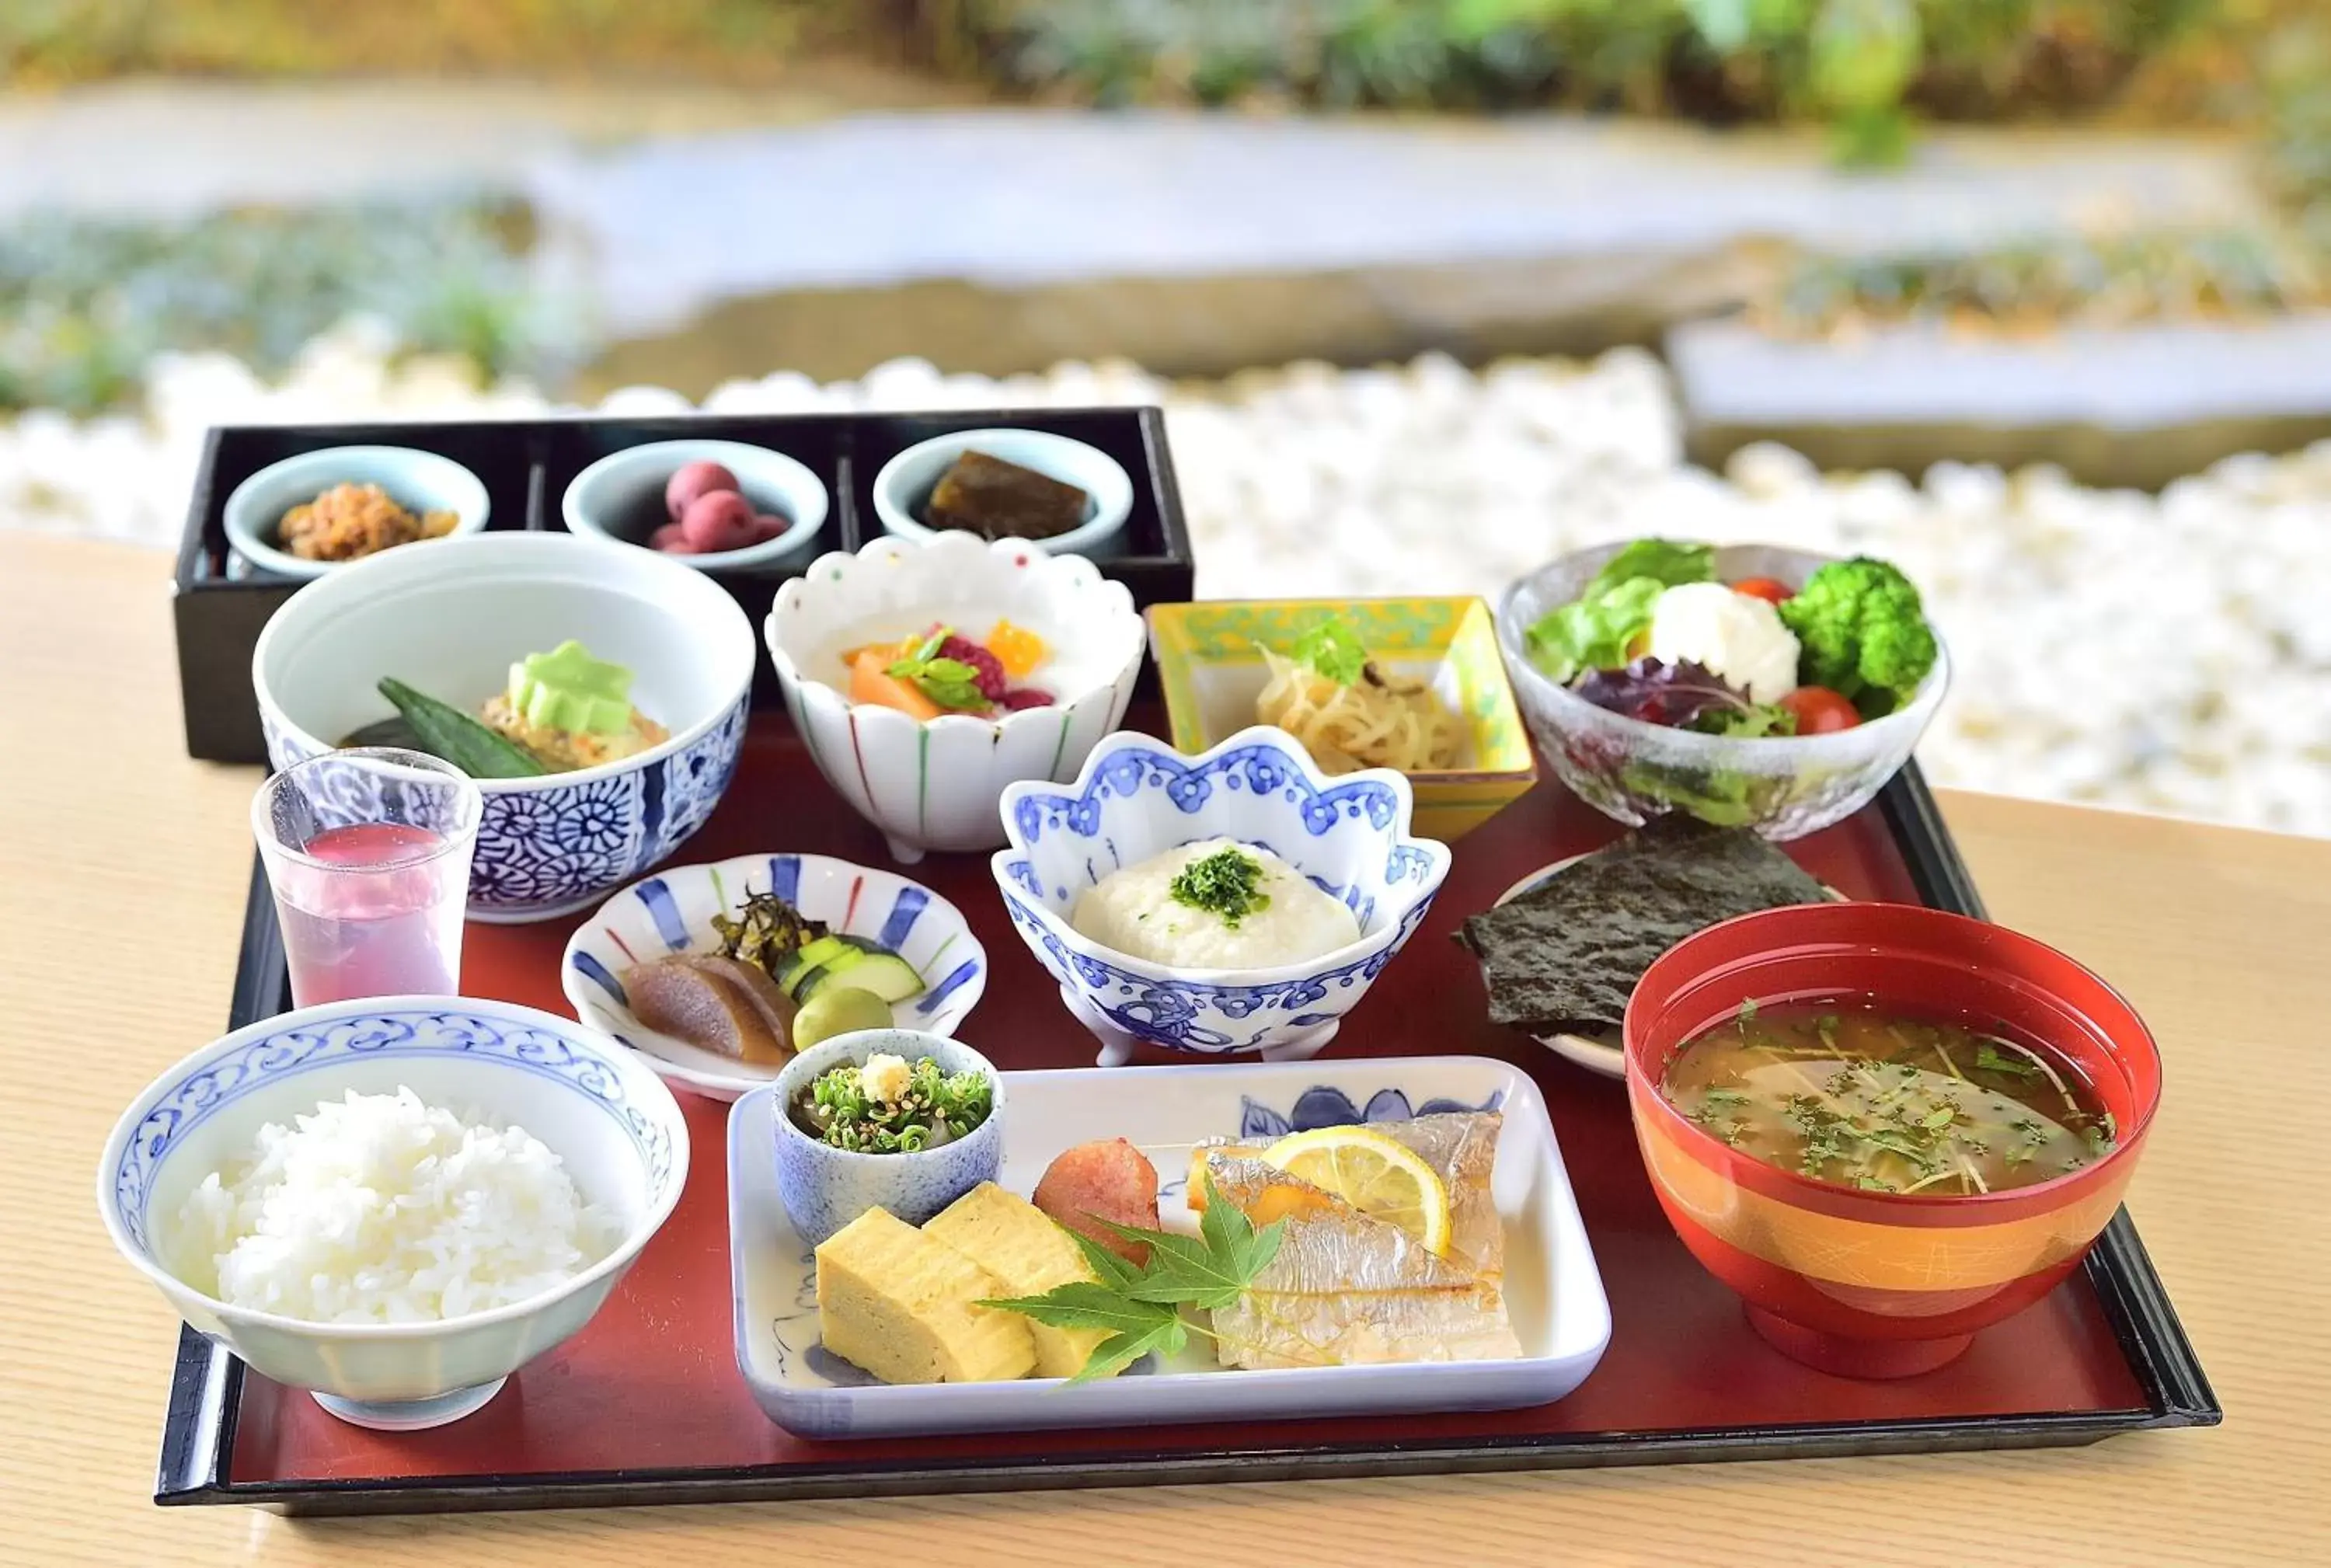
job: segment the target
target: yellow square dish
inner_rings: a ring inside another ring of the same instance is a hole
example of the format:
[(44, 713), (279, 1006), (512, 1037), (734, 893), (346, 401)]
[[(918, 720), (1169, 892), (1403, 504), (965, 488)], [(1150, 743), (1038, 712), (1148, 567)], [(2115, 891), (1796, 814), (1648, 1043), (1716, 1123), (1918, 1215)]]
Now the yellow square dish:
[(1221, 601), (1155, 605), (1147, 611), (1151, 646), (1166, 696), (1172, 743), (1184, 753), (1197, 753), (1257, 721), (1254, 705), (1269, 677), (1260, 648), (1285, 652), (1306, 630), (1332, 614), (1344, 616), (1374, 660), (1392, 672), (1427, 680), (1465, 723), (1469, 745), (1458, 768), (1412, 772), (1415, 834), (1451, 843), (1530, 789), (1537, 778), (1535, 759), (1498, 651), (1491, 610), (1478, 597), (1333, 600)]

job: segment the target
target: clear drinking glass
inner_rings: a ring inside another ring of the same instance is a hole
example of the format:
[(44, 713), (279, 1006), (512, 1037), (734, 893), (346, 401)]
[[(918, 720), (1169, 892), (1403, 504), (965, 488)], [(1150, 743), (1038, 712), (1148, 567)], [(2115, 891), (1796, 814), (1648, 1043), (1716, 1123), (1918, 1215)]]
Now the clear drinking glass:
[(393, 748), (351, 748), (323, 754), (270, 777), (253, 800), (252, 826), (271, 882), (285, 946), (295, 1006), (399, 993), (456, 995), (469, 873), (482, 807), (477, 785), (451, 765), (420, 753)]

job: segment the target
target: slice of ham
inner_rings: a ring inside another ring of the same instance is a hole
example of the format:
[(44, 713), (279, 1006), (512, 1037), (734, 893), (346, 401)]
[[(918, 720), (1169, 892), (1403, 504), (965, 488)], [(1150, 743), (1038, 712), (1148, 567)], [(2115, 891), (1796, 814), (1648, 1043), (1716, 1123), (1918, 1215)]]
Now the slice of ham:
[(633, 1014), (648, 1028), (679, 1038), (705, 1050), (756, 1065), (779, 1066), (791, 1057), (790, 1026), (795, 1007), (768, 976), (757, 967), (716, 955), (680, 954), (632, 967), (623, 974)]
[(1050, 1164), (1031, 1197), (1034, 1205), (1060, 1224), (1086, 1236), (1138, 1265), (1147, 1262), (1148, 1247), (1119, 1237), (1100, 1221), (1154, 1230), (1159, 1226), (1158, 1175), (1151, 1162), (1122, 1137), (1083, 1144), (1065, 1151)]

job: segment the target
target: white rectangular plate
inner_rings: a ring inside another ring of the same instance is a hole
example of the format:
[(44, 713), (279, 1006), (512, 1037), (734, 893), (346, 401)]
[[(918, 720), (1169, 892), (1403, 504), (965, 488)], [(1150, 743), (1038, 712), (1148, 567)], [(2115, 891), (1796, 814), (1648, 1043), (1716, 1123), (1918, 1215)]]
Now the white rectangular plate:
[(1520, 1408), (1567, 1395), (1594, 1370), (1610, 1339), (1609, 1307), (1542, 1098), (1527, 1074), (1494, 1059), (1455, 1057), (1011, 1072), (1001, 1184), (1026, 1196), (1055, 1155), (1079, 1142), (1123, 1136), (1148, 1155), (1162, 1176), (1161, 1221), (1166, 1229), (1195, 1229), (1182, 1195), (1191, 1145), (1210, 1136), (1270, 1137), (1311, 1126), (1395, 1118), (1441, 1110), (1498, 1108), (1505, 1114), (1492, 1188), (1506, 1230), (1506, 1301), (1526, 1355), (1518, 1360), (1242, 1371), (1219, 1367), (1202, 1335), (1168, 1364), (1145, 1361), (1116, 1378), (1071, 1389), (1057, 1380), (899, 1386), (879, 1385), (819, 1345), (813, 1255), (791, 1226), (774, 1185), (772, 1089), (756, 1089), (734, 1105), (728, 1129), (734, 1326), (739, 1368), (766, 1413), (791, 1432), (819, 1439)]

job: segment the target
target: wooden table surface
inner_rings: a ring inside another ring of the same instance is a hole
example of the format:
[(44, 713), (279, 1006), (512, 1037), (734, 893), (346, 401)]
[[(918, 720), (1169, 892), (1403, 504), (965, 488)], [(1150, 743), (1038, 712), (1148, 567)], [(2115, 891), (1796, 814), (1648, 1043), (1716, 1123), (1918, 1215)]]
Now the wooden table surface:
[(2220, 1429), (2130, 1435), (2083, 1449), (930, 1499), (299, 1522), (245, 1508), (156, 1509), (148, 1499), (177, 1321), (108, 1245), (91, 1196), (98, 1151), (119, 1109), (157, 1070), (222, 1029), (250, 855), (245, 815), (256, 773), (192, 763), (183, 754), (165, 558), (155, 552), (0, 533), (0, 717), (9, 742), (0, 795), (0, 1050), (7, 1066), (6, 1197), (0, 1204), (0, 1563), (28, 1564), (482, 1563), (583, 1568), (833, 1562), (1092, 1563), (1183, 1560), (1697, 1564), (2322, 1563), (2331, 1554), (2331, 1265), (2319, 1116), (2331, 1096), (2331, 844), (1955, 794), (1946, 811), (1995, 917), (2070, 950), (2127, 991), (2163, 1039), (2172, 1088), (2130, 1205), (2229, 1415)]

